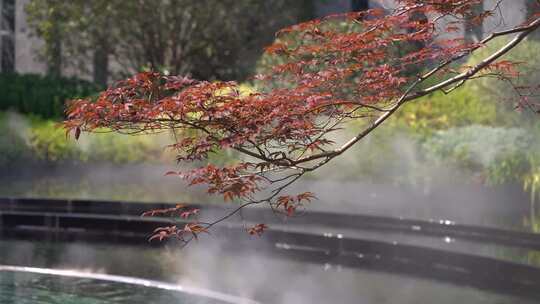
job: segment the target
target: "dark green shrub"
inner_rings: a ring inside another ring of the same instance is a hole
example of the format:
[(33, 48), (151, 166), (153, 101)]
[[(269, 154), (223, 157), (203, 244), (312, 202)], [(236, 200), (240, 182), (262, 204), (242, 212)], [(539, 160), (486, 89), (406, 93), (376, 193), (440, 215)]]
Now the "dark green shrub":
[(60, 78), (28, 74), (23, 75), (15, 74), (0, 74), (0, 111), (12, 110), (20, 113), (31, 114), (44, 118), (62, 118), (64, 111), (64, 104), (66, 100), (81, 97), (86, 97), (95, 94), (100, 88), (96, 85), (86, 81), (68, 78)]

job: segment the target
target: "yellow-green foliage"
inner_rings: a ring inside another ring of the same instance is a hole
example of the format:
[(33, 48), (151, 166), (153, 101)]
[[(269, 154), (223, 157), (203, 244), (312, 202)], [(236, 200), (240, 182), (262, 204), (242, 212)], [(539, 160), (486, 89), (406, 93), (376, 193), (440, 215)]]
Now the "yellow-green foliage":
[(107, 160), (116, 163), (123, 163), (151, 161), (156, 161), (161, 159), (165, 148), (165, 144), (160, 144), (153, 135), (149, 135), (133, 136), (121, 135), (113, 133), (97, 133), (93, 134), (84, 134), (87, 138), (81, 143), (81, 147), (84, 152), (84, 159), (95, 161)]
[[(539, 118), (532, 113), (520, 114), (513, 109), (514, 105), (510, 99), (516, 95), (509, 83), (492, 77), (472, 80), (460, 88), (447, 95), (440, 91), (405, 105), (396, 115), (393, 124), (400, 127), (409, 127), (413, 132), (427, 135), (436, 130), (442, 130), (454, 127), (460, 127), (470, 125), (501, 126), (523, 126), (523, 116), (534, 116), (534, 121)], [(540, 41), (529, 40), (521, 44), (500, 59), (522, 63), (517, 66), (520, 76), (512, 81), (517, 85), (537, 85), (540, 78), (540, 71), (538, 61), (538, 51), (540, 47)], [(471, 66), (479, 62), (508, 41), (504, 39), (499, 39), (491, 42), (484, 48), (474, 53), (466, 64)]]
[[(530, 192), (533, 197), (540, 198), (540, 183), (538, 178), (540, 154), (538, 147), (540, 143), (540, 121), (538, 115), (531, 112), (524, 114), (514, 110), (513, 105), (509, 98), (514, 93), (509, 86), (500, 80), (491, 78), (479, 78), (471, 81), (448, 94), (437, 92), (405, 105), (381, 128), (374, 133), (370, 141), (364, 141), (363, 159), (367, 159), (367, 164), (358, 164), (363, 169), (355, 171), (369, 172), (371, 177), (388, 163), (394, 168), (393, 158), (404, 159), (401, 154), (393, 152), (391, 144), (407, 133), (422, 144), (417, 146), (421, 161), (424, 165), (433, 160), (442, 165), (462, 168), (472, 173), (479, 173), (486, 178), (487, 182), (493, 185), (518, 182), (523, 183), (525, 190)], [(537, 50), (540, 49), (540, 43), (535, 41), (527, 41), (502, 59), (525, 62), (517, 67), (522, 74), (516, 82), (520, 84), (537, 84), (540, 77), (538, 66)], [(466, 64), (472, 65), (486, 57), (494, 49), (503, 45), (504, 41), (495, 41), (493, 45), (478, 52)]]
[[(487, 102), (499, 101), (505, 103), (506, 109), (511, 108), (515, 105), (511, 102), (516, 99), (516, 93), (513, 86), (538, 86), (540, 79), (540, 63), (538, 60), (538, 56), (540, 48), (540, 41), (529, 39), (517, 45), (513, 50), (503, 56), (500, 60), (506, 60), (519, 63), (517, 70), (520, 76), (512, 79), (513, 84), (494, 78), (482, 78), (471, 83), (471, 87), (480, 100)], [(540, 118), (538, 114), (524, 109), (522, 113), (513, 115), (510, 119), (513, 124), (526, 128), (529, 133), (534, 136), (534, 141), (535, 145), (530, 149), (523, 151), (526, 157), (520, 161), (515, 158), (498, 163), (496, 167), (506, 168), (506, 172), (490, 172), (492, 176), (518, 176), (524, 186), (524, 190), (529, 191), (533, 206), (536, 198), (540, 197), (540, 152), (538, 148), (540, 137), (538, 136), (540, 129)], [(509, 41), (507, 39), (501, 38), (493, 42), (470, 58), (469, 64), (472, 65), (478, 62)], [(512, 164), (521, 164), (517, 166), (509, 166)], [(527, 167), (527, 171), (522, 169)], [(526, 163), (526, 167), (525, 165), (519, 163)]]
[[(512, 84), (497, 78), (489, 77), (485, 77), (475, 80), (470, 83), (471, 90), (483, 101), (499, 103), (506, 111), (516, 113), (513, 109), (516, 105), (517, 95), (514, 87), (527, 86), (539, 87), (540, 79), (540, 63), (538, 55), (540, 48), (540, 41), (534, 40), (525, 40), (509, 52), (502, 57), (499, 61), (503, 60), (517, 63), (516, 69), (520, 76), (511, 78)], [(501, 38), (490, 43), (484, 48), (475, 53), (468, 61), (468, 65), (473, 65), (479, 62), (501, 47), (509, 41), (507, 39)], [(531, 111), (525, 110), (519, 115), (514, 115), (511, 119), (513, 124), (523, 126), (524, 123), (530, 124), (534, 124), (538, 122), (538, 114)]]
[(29, 136), (30, 140), (30, 148), (33, 153), (38, 159), (42, 160), (55, 162), (60, 160), (75, 159), (80, 158), (82, 155), (81, 151), (75, 146), (73, 142), (66, 138), (66, 134), (58, 124), (52, 121), (39, 121), (31, 127)]
[[(525, 191), (529, 191), (530, 195), (531, 202), (534, 204), (536, 201), (538, 196), (540, 196), (540, 167), (534, 167), (529, 173), (525, 175), (524, 180), (524, 189)], [(540, 232), (540, 225), (538, 231)]]
[(241, 95), (248, 95), (254, 93), (256, 93), (256, 89), (251, 85), (247, 83), (243, 83), (239, 84), (238, 88)]
[[(256, 89), (251, 84), (247, 83), (239, 83), (237, 87), (238, 92), (240, 95), (241, 96), (248, 96), (249, 94), (256, 93)], [(225, 89), (218, 90), (216, 94), (219, 96), (224, 95), (230, 93), (231, 89), (227, 88)]]
[[(537, 85), (540, 78), (540, 72), (538, 58), (538, 54), (540, 47), (540, 41), (534, 40), (525, 40), (510, 51), (500, 58), (498, 62), (503, 60), (518, 63), (516, 67), (519, 73), (519, 77), (512, 79), (513, 83), (520, 85)], [(473, 87), (477, 89), (483, 98), (499, 97), (506, 96), (504, 93), (514, 93), (511, 87), (508, 83), (492, 77), (487, 77), (473, 81)], [(491, 42), (485, 47), (474, 53), (468, 61), (468, 65), (473, 65), (479, 62), (507, 43), (508, 39), (500, 38)]]
[(466, 86), (446, 95), (441, 92), (435, 93), (418, 100), (405, 105), (396, 115), (391, 124), (397, 127), (407, 127), (414, 133), (418, 133), (421, 135), (428, 135), (437, 130), (442, 130), (454, 127), (460, 127), (474, 124), (491, 126), (505, 124), (506, 118), (499, 111), (496, 103), (481, 99)]
[[(534, 205), (534, 203), (540, 201), (540, 143), (536, 143), (538, 144), (528, 153), (529, 157), (530, 169), (524, 176), (523, 181), (524, 190), (529, 192), (531, 197), (531, 201)], [(540, 123), (538, 123), (535, 129), (532, 129), (532, 131), (536, 136), (537, 140), (540, 136)], [(540, 221), (538, 226), (540, 227)], [(540, 228), (538, 230), (540, 233)]]
[[(447, 95), (439, 92), (405, 106), (394, 122), (394, 126), (405, 126), (414, 133), (424, 135), (425, 147), (435, 152), (447, 162), (454, 162), (461, 167), (474, 168), (485, 176), (487, 181), (492, 185), (520, 182), (531, 197), (531, 216), (537, 216), (535, 202), (540, 196), (540, 153), (538, 148), (540, 143), (540, 122), (538, 114), (527, 110), (520, 112), (514, 110), (517, 95), (512, 85), (507, 81), (491, 77), (483, 77), (469, 82), (461, 88)], [(538, 53), (540, 42), (529, 40), (519, 45), (500, 59), (521, 63), (516, 68), (520, 77), (511, 79), (514, 86), (537, 86), (540, 80), (540, 65), (538, 61)], [(445, 145), (452, 148), (446, 154), (438, 151), (437, 136), (470, 130), (472, 124), (493, 127), (489, 128), (475, 127), (474, 137), (457, 141), (455, 136), (441, 137)], [(467, 65), (475, 65), (508, 41), (500, 38), (477, 52), (468, 60)], [(519, 141), (528, 147), (521, 147), (510, 134), (512, 129), (516, 130), (520, 129), (522, 133), (528, 135), (529, 140)], [(485, 142), (490, 136), (480, 130), (500, 130), (493, 133), (494, 137), (498, 131), (500, 144), (490, 146)], [(500, 150), (494, 159), (479, 164), (480, 155), (484, 156)], [(504, 145), (515, 148), (511, 151), (500, 148)], [(476, 153), (470, 149), (475, 146), (480, 147)]]
[(44, 120), (36, 118), (29, 118), (16, 114), (8, 114), (0, 113), (0, 165), (18, 161), (34, 160), (50, 162), (63, 162), (67, 161), (86, 162), (96, 162), (103, 161), (117, 163), (150, 162), (156, 162), (164, 160), (171, 161), (173, 157), (165, 147), (171, 140), (168, 134), (132, 136), (108, 133), (83, 134), (78, 142), (72, 137), (67, 137), (65, 131), (58, 122), (50, 120)]

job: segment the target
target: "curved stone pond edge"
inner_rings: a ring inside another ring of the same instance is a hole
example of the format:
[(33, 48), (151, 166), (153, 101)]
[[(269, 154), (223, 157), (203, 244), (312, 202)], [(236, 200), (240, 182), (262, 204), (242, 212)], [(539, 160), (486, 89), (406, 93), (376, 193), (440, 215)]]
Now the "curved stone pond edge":
[[(401, 274), (478, 288), (504, 294), (510, 294), (540, 299), (540, 268), (500, 260), (493, 258), (405, 244), (365, 239), (339, 234), (319, 233), (315, 230), (300, 231), (288, 226), (281, 225), (274, 215), (263, 209), (251, 209), (243, 216), (256, 222), (260, 221), (270, 223), (273, 228), (264, 234), (265, 240), (271, 244), (271, 253), (282, 258), (321, 264), (332, 264), (362, 269)], [(64, 241), (82, 240), (92, 242), (108, 242), (138, 244), (148, 246), (148, 235), (154, 228), (165, 224), (167, 220), (155, 218), (142, 218), (138, 215), (150, 209), (170, 207), (166, 204), (150, 204), (114, 202), (26, 199), (0, 199), (0, 237)], [(493, 243), (535, 249), (540, 248), (540, 236), (533, 234), (482, 227), (459, 225), (445, 220), (425, 221), (364, 215), (343, 215), (313, 212), (295, 219), (293, 226), (314, 225), (344, 229), (391, 231), (420, 236), (448, 236), (465, 239), (481, 243)], [(223, 225), (224, 229), (213, 232), (213, 237), (224, 238), (232, 241), (223, 250), (232, 251), (258, 250), (257, 243), (246, 237), (239, 219)], [(211, 206), (200, 206), (207, 211), (224, 212), (223, 207)], [(269, 251), (265, 244), (264, 254)]]

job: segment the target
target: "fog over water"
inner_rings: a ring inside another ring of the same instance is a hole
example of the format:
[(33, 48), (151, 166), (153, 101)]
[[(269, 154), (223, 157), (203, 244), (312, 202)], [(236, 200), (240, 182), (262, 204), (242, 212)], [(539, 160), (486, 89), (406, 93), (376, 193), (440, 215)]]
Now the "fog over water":
[[(224, 245), (231, 246), (227, 241), (210, 235), (181, 250), (175, 246), (160, 248), (74, 243), (54, 243), (0, 240), (0, 263), (5, 264), (72, 269), (101, 273), (116, 274), (162, 280), (185, 285), (205, 288), (270, 303), (283, 304), (334, 303), (430, 303), (434, 298), (439, 303), (454, 303), (459, 300), (468, 303), (528, 303), (522, 300), (469, 288), (401, 275), (346, 268), (330, 263), (322, 265), (273, 257), (265, 238), (250, 238), (250, 245), (234, 253), (223, 250)], [(478, 184), (430, 184), (429, 191), (413, 187), (348, 180), (320, 180), (309, 178), (294, 186), (290, 191), (314, 191), (319, 198), (311, 204), (310, 209), (340, 213), (356, 213), (426, 219), (447, 219), (462, 223), (487, 225), (519, 229), (523, 215), (527, 210), (527, 199), (518, 189), (487, 188)], [(204, 191), (189, 189), (175, 178), (162, 176), (168, 166), (114, 166), (75, 167), (69, 170), (44, 170), (41, 175), (33, 171), (13, 173), (19, 178), (5, 179), (4, 191), (13, 191), (17, 181), (30, 187), (24, 196), (39, 196), (105, 199), (110, 198), (140, 201), (167, 200), (173, 202), (181, 200), (199, 202), (206, 199)], [(447, 250), (456, 250), (456, 246), (463, 246), (470, 253), (501, 258), (507, 255), (520, 259), (527, 256), (527, 252), (515, 252), (481, 246), (468, 248), (459, 242), (445, 244)], [(358, 235), (370, 239), (376, 239), (390, 242), (397, 240), (391, 235)], [(36, 183), (52, 177), (54, 182), (41, 187)], [(50, 190), (51, 185), (67, 187), (56, 192)], [(216, 217), (220, 215), (206, 213), (205, 217)], [(294, 222), (294, 217), (283, 224)], [(421, 245), (430, 247), (429, 242)]]
[[(510, 228), (522, 227), (522, 219), (529, 213), (530, 201), (520, 185), (485, 186), (480, 179), (476, 180), (467, 172), (451, 163), (432, 163), (422, 154), (418, 143), (405, 134), (385, 134), (378, 130), (356, 146), (311, 175), (304, 178), (288, 189), (290, 193), (311, 191), (319, 198), (308, 206), (309, 210), (322, 210), (340, 213), (356, 213), (426, 219), (446, 219), (460, 223), (499, 226)], [(0, 197), (37, 197), (157, 202), (218, 203), (222, 202), (220, 197), (206, 195), (204, 187), (187, 187), (184, 182), (173, 176), (163, 176), (166, 171), (180, 169), (172, 160), (161, 164), (135, 163), (121, 165), (104, 162), (76, 163), (67, 161), (51, 164), (26, 162), (4, 164), (0, 171)], [(10, 134), (26, 143), (30, 142), (29, 123), (23, 117), (14, 113), (7, 113)], [(471, 157), (483, 159), (494, 153), (482, 148)], [(88, 143), (88, 135), (84, 135), (77, 144), (87, 150), (92, 148)], [(156, 144), (165, 147), (168, 141), (162, 137)], [(333, 138), (338, 142), (348, 140), (346, 135)], [(380, 138), (388, 135), (387, 143), (382, 147)]]
[[(175, 246), (160, 248), (74, 243), (56, 243), (0, 240), (0, 264), (7, 264), (68, 269), (143, 277), (210, 289), (258, 300), (265, 303), (293, 303), (298, 304), (317, 303), (431, 303), (435, 298), (437, 303), (523, 303), (527, 302), (466, 287), (462, 287), (401, 275), (340, 267), (330, 262), (322, 265), (278, 258), (271, 254), (274, 244), (265, 243), (265, 238), (251, 238), (254, 250), (247, 247), (233, 253), (224, 250), (230, 243), (210, 235), (182, 250)], [(376, 161), (377, 167), (372, 169), (377, 178), (366, 178), (358, 164), (364, 156), (360, 147), (347, 153), (312, 176), (308, 176), (290, 188), (289, 193), (312, 191), (318, 198), (308, 206), (309, 210), (365, 214), (422, 219), (448, 220), (459, 223), (494, 226), (513, 229), (524, 229), (523, 222), (529, 211), (529, 199), (520, 186), (490, 187), (466, 177), (465, 173), (449, 164), (435, 167), (422, 160), (413, 141), (398, 135), (392, 146), (399, 156), (398, 160)], [(11, 164), (0, 171), (0, 197), (34, 197), (162, 202), (222, 203), (221, 198), (206, 196), (204, 189), (188, 187), (176, 177), (164, 176), (165, 172), (178, 167), (172, 164), (141, 164), (115, 165), (107, 163), (47, 165), (43, 164)], [(511, 254), (516, 259), (528, 259), (528, 252), (503, 252), (498, 248), (486, 247), (475, 252), (483, 256), (498, 257)], [(363, 235), (363, 237), (392, 242), (394, 235)], [(413, 182), (399, 182), (403, 176), (410, 177)], [(376, 144), (368, 140), (361, 145)], [(206, 213), (207, 218), (220, 215)], [(451, 243), (448, 248), (462, 245)], [(478, 247), (465, 248), (470, 252)]]
[(206, 239), (183, 251), (173, 247), (158, 249), (113, 245), (96, 245), (77, 243), (52, 243), (17, 241), (0, 241), (0, 261), (5, 264), (77, 270), (98, 273), (119, 274), (167, 281), (189, 286), (205, 288), (257, 300), (266, 303), (288, 304), (329, 303), (404, 303), (408, 304), (423, 303), (431, 303), (433, 299), (437, 299), (437, 303), (454, 303), (459, 300), (468, 303), (529, 303), (524, 300), (463, 287), (428, 280), (393, 274), (351, 269), (330, 264), (320, 265), (280, 259), (261, 253), (263, 239), (253, 239), (254, 245), (259, 247), (256, 251), (246, 250), (242, 253), (232, 254), (222, 250), (223, 241), (216, 239)]
[[(289, 188), (289, 193), (312, 191), (319, 198), (308, 205), (308, 210), (321, 210), (339, 213), (355, 213), (425, 219), (447, 219), (460, 223), (486, 225), (519, 226), (519, 216), (528, 214), (529, 198), (519, 186), (488, 187), (478, 183), (463, 182), (458, 180), (431, 182), (428, 187), (415, 187), (408, 185), (384, 184), (368, 181), (344, 179), (335, 179), (331, 177), (323, 179), (306, 178)], [(122, 166), (103, 164), (104, 165), (18, 168), (3, 171), (0, 177), (0, 196), (9, 197), (32, 197), (136, 201), (155, 202), (222, 203), (221, 198), (207, 195), (202, 187), (187, 187), (185, 183), (178, 178), (164, 175), (171, 167), (164, 165), (134, 165)]]

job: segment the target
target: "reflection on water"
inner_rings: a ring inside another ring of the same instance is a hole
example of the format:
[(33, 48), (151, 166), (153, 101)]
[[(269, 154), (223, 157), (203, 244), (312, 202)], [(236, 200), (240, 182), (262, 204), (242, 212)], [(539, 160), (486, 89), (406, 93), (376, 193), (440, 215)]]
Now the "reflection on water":
[[(522, 262), (526, 262), (526, 263), (540, 267), (540, 251), (536, 251), (530, 250), (526, 256), (525, 254), (525, 258), (522, 258)], [(529, 228), (532, 232), (536, 233), (540, 233), (540, 216), (538, 215), (531, 215), (529, 221), (525, 221), (525, 226)]]
[[(258, 253), (247, 253), (227, 254), (218, 242), (207, 239), (192, 246), (185, 250), (174, 248), (154, 248), (74, 243), (55, 243), (0, 240), (0, 264), (48, 267), (62, 269), (74, 269), (168, 281), (188, 286), (195, 286), (257, 300), (263, 303), (289, 304), (358, 303), (374, 304), (395, 303), (415, 304), (420, 303), (452, 304), (459, 302), (474, 304), (513, 303), (535, 303), (519, 298), (496, 294), (471, 288), (400, 275), (368, 271), (335, 266), (330, 264), (320, 265), (280, 259)], [(34, 283), (23, 284), (21, 279), (19, 286), (31, 289), (35, 286), (48, 286), (46, 280), (38, 280)], [(112, 290), (105, 288), (101, 292), (115, 297), (123, 297), (123, 288)], [(60, 295), (65, 301), (56, 303), (69, 303), (70, 290), (62, 289)], [(134, 300), (129, 303), (166, 303), (157, 301), (158, 297), (151, 302)], [(27, 293), (38, 296), (43, 295), (39, 289)], [(13, 278), (9, 278), (1, 284), (13, 284)], [(95, 290), (90, 288), (86, 295), (90, 297)], [(75, 282), (85, 286), (85, 280)], [(81, 301), (76, 303), (103, 303)], [(90, 283), (91, 288), (99, 288)]]
[[(291, 193), (309, 191), (315, 192), (319, 199), (309, 206), (310, 210), (325, 210), (346, 213), (356, 213), (422, 219), (446, 219), (463, 224), (496, 226), (511, 229), (530, 229), (530, 226), (523, 224), (525, 218), (529, 219), (530, 209), (529, 196), (524, 194), (521, 187), (504, 187), (490, 188), (475, 184), (446, 183), (439, 185), (432, 185), (429, 191), (409, 187), (383, 184), (374, 184), (355, 180), (339, 181), (328, 178), (320, 179), (307, 179), (295, 185), (290, 189)], [(206, 195), (203, 188), (188, 187), (175, 176), (164, 176), (164, 172), (171, 170), (171, 166), (145, 165), (116, 166), (108, 164), (100, 165), (72, 165), (44, 167), (40, 168), (16, 166), (8, 170), (0, 169), (0, 197), (28, 197), (158, 202), (182, 202), (203, 203), (222, 202), (219, 197)]]
[(26, 197), (80, 199), (107, 200), (139, 201), (152, 202), (176, 202), (183, 201), (200, 202), (203, 196), (207, 202), (209, 198), (194, 187), (188, 188), (178, 178), (164, 176), (164, 173), (171, 170), (171, 166), (155, 165), (114, 165), (110, 164), (92, 165), (71, 165), (67, 164), (63, 166), (54, 166), (32, 167), (16, 166), (0, 170), (0, 197)]
[(144, 303), (167, 304), (201, 304), (224, 303), (220, 301), (207, 299), (199, 296), (183, 294), (178, 292), (142, 286), (138, 286), (122, 283), (83, 278), (64, 277), (41, 274), (6, 271), (0, 271), (0, 303), (5, 304), (121, 304)]

